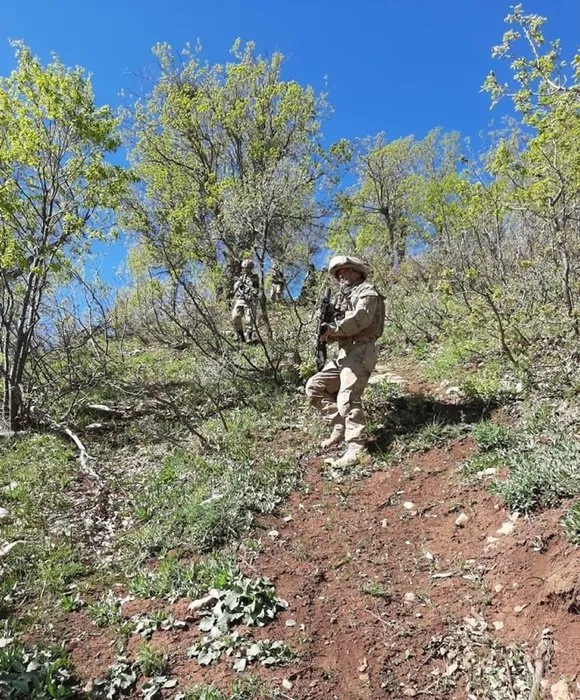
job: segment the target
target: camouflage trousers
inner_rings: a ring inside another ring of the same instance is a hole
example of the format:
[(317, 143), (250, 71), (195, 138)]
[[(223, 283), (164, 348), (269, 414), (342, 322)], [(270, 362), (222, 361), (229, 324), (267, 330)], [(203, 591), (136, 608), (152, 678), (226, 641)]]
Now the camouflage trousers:
[(341, 349), (337, 359), (330, 362), (319, 372), (312, 376), (307, 382), (305, 392), (311, 404), (320, 411), (326, 422), (331, 426), (340, 425), (344, 426), (344, 438), (346, 443), (364, 444), (366, 423), (362, 405), (362, 396), (377, 360), (376, 344), (370, 340), (361, 342), (354, 342)]
[(258, 308), (257, 300), (249, 302), (242, 299), (237, 299), (234, 303), (231, 316), (232, 324), (236, 332), (240, 331), (244, 331), (244, 325), (247, 332), (254, 330), (257, 320), (257, 306)]
[(283, 292), (283, 283), (272, 283), (270, 291), (270, 301), (275, 303), (282, 300)]

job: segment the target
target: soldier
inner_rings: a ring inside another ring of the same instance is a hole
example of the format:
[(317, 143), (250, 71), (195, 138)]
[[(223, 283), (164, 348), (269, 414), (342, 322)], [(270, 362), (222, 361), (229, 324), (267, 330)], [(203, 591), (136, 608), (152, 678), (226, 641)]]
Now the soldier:
[(282, 300), (283, 293), (285, 282), (285, 278), (279, 263), (274, 263), (272, 269), (271, 278), (270, 301), (274, 303)]
[(384, 329), (384, 301), (371, 283), (367, 281), (368, 273), (366, 265), (358, 258), (347, 256), (335, 256), (329, 262), (329, 272), (340, 283), (338, 296), (344, 316), (327, 326), (322, 339), (329, 342), (336, 341), (340, 344), (337, 359), (326, 363), (323, 369), (311, 377), (306, 384), (306, 394), (311, 404), (319, 410), (332, 429), (331, 435), (320, 444), (325, 449), (345, 441), (347, 448), (343, 456), (333, 462), (333, 467), (344, 468), (356, 463), (366, 454), (365, 439), (365, 420), (362, 407), (362, 395), (377, 360), (376, 342)]
[[(250, 259), (244, 259), (241, 264), (242, 270), (241, 276), (237, 280), (234, 285), (234, 304), (231, 317), (233, 326), (240, 342), (244, 342), (248, 343), (252, 342), (253, 333), (256, 322), (259, 290), (259, 276), (253, 272), (254, 262)], [(244, 335), (244, 322), (246, 327), (246, 332)]]
[(303, 282), (299, 297), (299, 302), (302, 304), (311, 304), (315, 303), (317, 296), (317, 288), (318, 284), (316, 268), (312, 262), (308, 264), (307, 273)]

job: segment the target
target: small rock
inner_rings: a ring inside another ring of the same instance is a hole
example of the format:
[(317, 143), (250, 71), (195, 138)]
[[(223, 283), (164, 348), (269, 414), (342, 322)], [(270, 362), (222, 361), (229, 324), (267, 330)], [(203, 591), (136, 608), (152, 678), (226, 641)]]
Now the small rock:
[(279, 533), (277, 530), (273, 529), (267, 533), (268, 537), (269, 537), (274, 540), (275, 539), (279, 537)]
[(381, 521), (381, 527), (383, 528), (387, 528), (388, 526), (388, 522), (386, 518)]
[(415, 509), (416, 507), (414, 503), (410, 501), (407, 501), (403, 503), (403, 506), (405, 509), (410, 511)]
[(525, 605), (518, 605), (514, 606), (514, 613), (518, 614), (522, 612), (527, 606), (527, 604), (523, 604)]
[(282, 681), (282, 686), (287, 690), (291, 690), (293, 686), (293, 683), (289, 680), (286, 678), (285, 677)]
[(456, 526), (461, 528), (465, 526), (469, 520), (469, 517), (463, 512), (456, 518), (455, 523)]
[(493, 622), (494, 629), (499, 631), (500, 630), (504, 628), (504, 622), (500, 620)]
[(415, 618), (422, 618), (422, 613), (418, 612), (416, 613), (415, 614)]
[(416, 697), (417, 695), (417, 691), (412, 688), (405, 688), (403, 691), (403, 695), (407, 697)]
[(499, 542), (499, 538), (489, 535), (486, 539), (486, 542), (489, 544), (494, 544), (498, 542)]
[(498, 534), (505, 535), (510, 535), (514, 533), (515, 527), (514, 523), (510, 521), (505, 521), (497, 531)]
[(9, 513), (8, 514), (8, 510), (2, 507), (0, 507), (0, 519), (7, 517)]
[(568, 686), (565, 680), (561, 680), (551, 686), (550, 691), (551, 696), (552, 700), (572, 700), (569, 691)]
[(293, 517), (290, 515), (283, 517), (283, 521), (287, 523), (293, 521)]
[(285, 626), (288, 627), (292, 627), (296, 625), (296, 620), (292, 619), (288, 619), (287, 621), (286, 619)]
[(498, 593), (502, 591), (504, 587), (502, 584), (496, 584), (494, 587), (494, 591)]
[(366, 671), (368, 667), (368, 662), (366, 657), (363, 657), (358, 667), (358, 671), (362, 673)]
[(404, 596), (404, 602), (408, 603), (412, 603), (416, 601), (416, 595), (412, 592), (407, 592)]

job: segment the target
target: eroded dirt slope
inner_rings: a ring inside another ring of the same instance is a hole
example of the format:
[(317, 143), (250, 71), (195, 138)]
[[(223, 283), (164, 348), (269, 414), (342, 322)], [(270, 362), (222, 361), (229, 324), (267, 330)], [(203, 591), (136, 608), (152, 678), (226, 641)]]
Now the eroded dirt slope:
[[(300, 655), (295, 665), (257, 670), (283, 697), (298, 700), (338, 699), (343, 700), (416, 697), (457, 698), (527, 698), (536, 649), (544, 633), (542, 697), (552, 697), (550, 686), (564, 678), (569, 694), (554, 697), (580, 697), (576, 677), (580, 668), (579, 552), (560, 535), (561, 508), (527, 519), (508, 512), (483, 484), (465, 485), (457, 474), (458, 465), (476, 450), (470, 439), (465, 437), (361, 478), (337, 483), (327, 478), (327, 467), (314, 446), (305, 466), (306, 489), (295, 492), (277, 515), (259, 522), (260, 554), (240, 551), (240, 566), (250, 575), (267, 575), (290, 605), (277, 619), (254, 636), (282, 639)], [(204, 669), (185, 652), (200, 635), (194, 623), (184, 630), (156, 633), (149, 644), (170, 654), (172, 675), (182, 688), (195, 683), (213, 683), (226, 690), (237, 677), (224, 660)], [(68, 641), (74, 660), (87, 679), (101, 676), (114, 658), (107, 634), (90, 626), (81, 613), (68, 616)], [(281, 433), (278, 440), (302, 442), (310, 439), (298, 427)], [(131, 601), (123, 612), (128, 615), (159, 606), (147, 601)], [(187, 600), (165, 607), (181, 619), (188, 617)]]

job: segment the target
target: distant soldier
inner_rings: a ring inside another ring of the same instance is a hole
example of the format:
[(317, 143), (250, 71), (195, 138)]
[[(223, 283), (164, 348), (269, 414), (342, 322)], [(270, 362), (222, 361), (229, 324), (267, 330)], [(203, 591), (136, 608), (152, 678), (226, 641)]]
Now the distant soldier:
[(285, 278), (279, 263), (274, 263), (272, 269), (271, 277), (270, 298), (270, 302), (278, 302), (282, 300), (285, 283)]
[(309, 263), (307, 270), (307, 273), (303, 282), (299, 297), (299, 302), (303, 304), (314, 304), (317, 298), (318, 277), (316, 269), (313, 263)]
[(321, 338), (323, 342), (339, 342), (339, 352), (337, 358), (326, 363), (322, 370), (313, 375), (306, 384), (306, 394), (311, 404), (317, 408), (332, 429), (331, 435), (320, 445), (325, 449), (345, 441), (348, 448), (343, 456), (333, 462), (334, 467), (343, 468), (353, 465), (365, 454), (365, 419), (362, 407), (362, 395), (377, 361), (376, 342), (384, 330), (384, 301), (372, 284), (367, 281), (368, 273), (366, 265), (358, 258), (347, 256), (335, 256), (329, 262), (329, 272), (339, 283), (336, 320), (324, 326)]
[(234, 304), (231, 317), (233, 326), (240, 342), (244, 342), (248, 343), (252, 342), (257, 316), (259, 290), (260, 284), (258, 275), (253, 272), (254, 262), (250, 259), (244, 259), (241, 264), (242, 272), (240, 276), (236, 281), (234, 285)]

